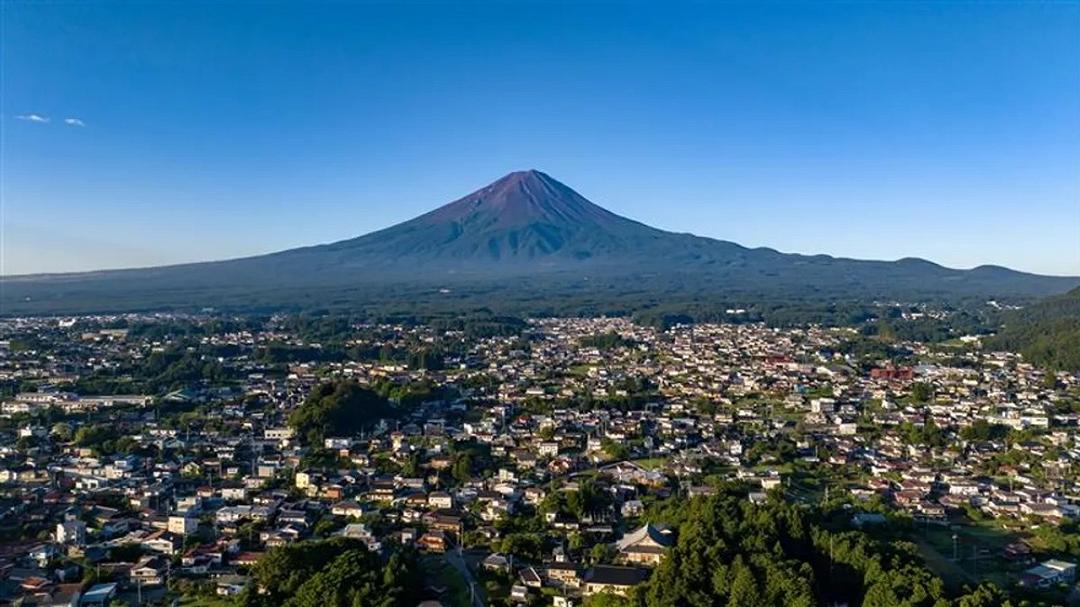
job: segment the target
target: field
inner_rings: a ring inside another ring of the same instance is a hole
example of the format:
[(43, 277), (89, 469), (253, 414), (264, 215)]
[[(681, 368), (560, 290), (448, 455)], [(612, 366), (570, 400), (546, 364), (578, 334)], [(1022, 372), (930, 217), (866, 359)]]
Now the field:
[(1002, 587), (1010, 587), (1018, 578), (1025, 566), (1008, 560), (1003, 556), (1003, 549), (1019, 537), (993, 526), (968, 523), (943, 524), (928, 524), (916, 523), (912, 539), (918, 547), (928, 566), (944, 580), (947, 586), (955, 588), (984, 581), (991, 581)]

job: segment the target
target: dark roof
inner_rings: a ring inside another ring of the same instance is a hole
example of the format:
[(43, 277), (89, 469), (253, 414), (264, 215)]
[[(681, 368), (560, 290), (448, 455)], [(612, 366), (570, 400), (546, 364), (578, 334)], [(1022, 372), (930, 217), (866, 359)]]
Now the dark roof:
[(632, 586), (642, 582), (648, 577), (648, 570), (634, 567), (629, 567), (596, 565), (585, 574), (585, 581), (589, 583), (622, 586)]

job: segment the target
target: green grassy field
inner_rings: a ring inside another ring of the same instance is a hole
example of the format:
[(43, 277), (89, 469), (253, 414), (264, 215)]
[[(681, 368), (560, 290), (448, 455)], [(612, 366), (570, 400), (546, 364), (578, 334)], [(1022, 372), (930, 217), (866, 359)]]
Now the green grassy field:
[(991, 527), (969, 524), (943, 526), (935, 525), (921, 526), (916, 524), (912, 537), (929, 566), (952, 588), (958, 588), (964, 584), (990, 581), (1002, 587), (1009, 587), (1024, 567), (1009, 561), (1002, 556), (1002, 551), (1005, 546), (1016, 540), (1016, 536)]
[(648, 470), (655, 470), (660, 468), (667, 462), (666, 458), (644, 458), (646, 459), (634, 460), (634, 463)]

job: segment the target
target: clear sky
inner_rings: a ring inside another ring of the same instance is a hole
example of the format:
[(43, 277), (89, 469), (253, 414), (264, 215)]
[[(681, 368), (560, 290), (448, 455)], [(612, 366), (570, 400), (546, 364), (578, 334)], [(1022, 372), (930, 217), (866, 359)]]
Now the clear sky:
[(469, 4), (29, 2), (2, 1), (2, 252), (0, 274), (77, 270), (227, 258), (349, 238), (401, 221), (468, 193), (514, 169), (539, 168), (615, 212), (660, 227), (786, 251), (884, 259), (917, 256), (958, 268), (990, 263), (1044, 273), (1080, 275), (1080, 2), (931, 2), (634, 4)]

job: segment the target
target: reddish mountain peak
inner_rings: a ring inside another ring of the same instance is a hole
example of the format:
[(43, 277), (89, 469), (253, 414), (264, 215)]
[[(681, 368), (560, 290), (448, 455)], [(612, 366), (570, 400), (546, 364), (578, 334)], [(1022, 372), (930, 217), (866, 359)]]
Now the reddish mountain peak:
[(514, 227), (540, 223), (578, 228), (586, 225), (610, 222), (616, 216), (587, 200), (572, 189), (539, 170), (524, 170), (513, 172), (470, 194), (421, 217), (426, 222), (453, 222), (488, 227)]
[(525, 169), (511, 172), (491, 184), (494, 185), (504, 181), (511, 182), (522, 182), (535, 181), (545, 179), (552, 180), (552, 178), (539, 170), (533, 169)]
[(569, 195), (577, 196), (575, 192), (542, 172), (530, 169), (512, 172), (474, 193), (470, 197), (478, 195), (493, 205), (501, 205), (526, 203), (530, 201), (535, 202), (541, 199), (565, 197)]

